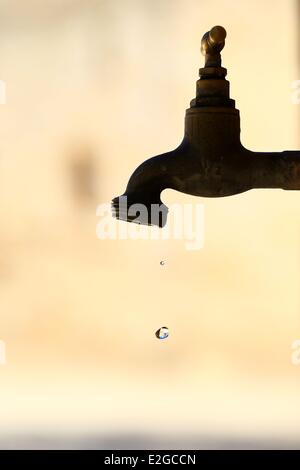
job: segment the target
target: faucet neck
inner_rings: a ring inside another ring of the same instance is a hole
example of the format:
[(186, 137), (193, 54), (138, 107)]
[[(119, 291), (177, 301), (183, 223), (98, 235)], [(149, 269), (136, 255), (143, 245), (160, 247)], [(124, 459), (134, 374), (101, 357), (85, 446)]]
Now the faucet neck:
[(225, 79), (227, 72), (226, 68), (221, 67), (204, 67), (199, 70), (199, 79), (196, 83), (196, 96), (190, 103), (191, 108), (198, 107), (218, 107), (235, 108), (235, 101), (230, 98), (230, 85), (229, 81)]

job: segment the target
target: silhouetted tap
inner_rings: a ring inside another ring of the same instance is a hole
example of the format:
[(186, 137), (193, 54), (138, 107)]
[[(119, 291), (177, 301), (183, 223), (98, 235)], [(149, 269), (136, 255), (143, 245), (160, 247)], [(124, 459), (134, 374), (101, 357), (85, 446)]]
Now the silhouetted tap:
[[(206, 197), (221, 197), (234, 195), (255, 188), (280, 188), (288, 190), (300, 190), (300, 151), (286, 151), (279, 153), (253, 152), (244, 148), (240, 141), (240, 121), (239, 112), (235, 107), (235, 101), (229, 97), (229, 83), (225, 78), (227, 70), (221, 66), (221, 51), (225, 44), (226, 30), (220, 26), (216, 26), (202, 36), (201, 51), (205, 57), (205, 66), (198, 71), (200, 78), (197, 82), (196, 98), (191, 101), (190, 108), (186, 110), (185, 125), (185, 133), (182, 143), (173, 151), (148, 159), (137, 168), (130, 178), (125, 193), (121, 196), (113, 199), (112, 204), (114, 216), (122, 220), (160, 226), (165, 226), (168, 209), (161, 201), (160, 196), (162, 190), (169, 188), (192, 195)], [(143, 204), (148, 210), (146, 217), (138, 217), (136, 204)], [(151, 205), (160, 206), (160, 218), (151, 216)]]

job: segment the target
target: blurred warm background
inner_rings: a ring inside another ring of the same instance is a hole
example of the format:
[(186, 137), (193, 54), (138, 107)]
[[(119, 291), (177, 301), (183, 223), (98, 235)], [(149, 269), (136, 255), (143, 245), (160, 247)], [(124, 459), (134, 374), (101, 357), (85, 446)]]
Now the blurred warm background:
[[(216, 24), (224, 25), (229, 36), (222, 57), (231, 85), (231, 94), (241, 112), (242, 142), (246, 147), (263, 152), (299, 149), (299, 106), (292, 103), (292, 83), (300, 78), (298, 36), (300, 12), (296, 0), (116, 0), (0, 0), (0, 79), (6, 82), (6, 104), (0, 105), (0, 339), (6, 343), (6, 365), (0, 366), (0, 447), (124, 447), (204, 448), (225, 447), (300, 447), (300, 366), (291, 365), (292, 342), (300, 336), (300, 193), (277, 190), (259, 190), (228, 198), (202, 200), (205, 206), (205, 245), (201, 251), (186, 251), (184, 241), (99, 240), (96, 236), (96, 206), (122, 193), (133, 169), (146, 158), (175, 148), (181, 142), (185, 110), (194, 96), (198, 70), (203, 62), (199, 50), (202, 34)], [(165, 190), (163, 202), (200, 203), (197, 198)], [(154, 330), (166, 324), (170, 329), (170, 338), (162, 343), (155, 338)]]

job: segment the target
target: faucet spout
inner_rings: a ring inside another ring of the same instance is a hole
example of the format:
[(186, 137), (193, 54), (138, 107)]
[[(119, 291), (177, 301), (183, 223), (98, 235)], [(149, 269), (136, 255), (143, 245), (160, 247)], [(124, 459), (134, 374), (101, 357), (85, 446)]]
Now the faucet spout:
[(239, 112), (235, 107), (235, 101), (230, 98), (229, 83), (226, 79), (227, 70), (221, 66), (221, 51), (225, 45), (226, 30), (220, 26), (216, 26), (203, 36), (201, 43), (201, 51), (205, 57), (205, 67), (200, 69), (196, 90), (196, 97), (190, 102), (190, 108), (186, 110), (184, 139), (175, 150), (148, 159), (135, 170), (129, 180), (124, 195), (112, 199), (113, 216), (123, 220), (162, 227), (166, 224), (168, 210), (161, 200), (160, 195), (163, 190), (168, 188), (192, 195), (204, 197), (224, 197), (238, 194), (251, 189), (264, 188), (300, 189), (300, 151), (289, 151), (274, 153), (253, 152), (244, 148), (240, 141), (240, 119)]
[[(162, 202), (160, 198), (161, 192), (169, 186), (170, 176), (170, 171), (173, 166), (176, 156), (181, 152), (181, 148), (179, 147), (173, 151), (150, 158), (137, 167), (131, 176), (129, 180), (124, 194), (112, 200), (112, 204), (113, 214), (116, 218), (130, 222), (142, 223), (148, 225), (157, 225), (162, 228), (166, 222), (168, 209)], [(154, 212), (155, 208), (159, 210), (158, 218), (155, 220)]]

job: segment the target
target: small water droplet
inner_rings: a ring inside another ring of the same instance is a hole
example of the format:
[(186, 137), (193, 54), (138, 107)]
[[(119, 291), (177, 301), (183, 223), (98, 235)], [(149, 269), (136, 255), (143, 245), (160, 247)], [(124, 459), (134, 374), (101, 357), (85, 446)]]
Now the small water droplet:
[(165, 260), (161, 260), (160, 263), (161, 266), (164, 266), (165, 264)]
[(168, 338), (169, 334), (169, 329), (166, 327), (162, 327), (158, 329), (155, 333), (156, 337), (161, 340)]

